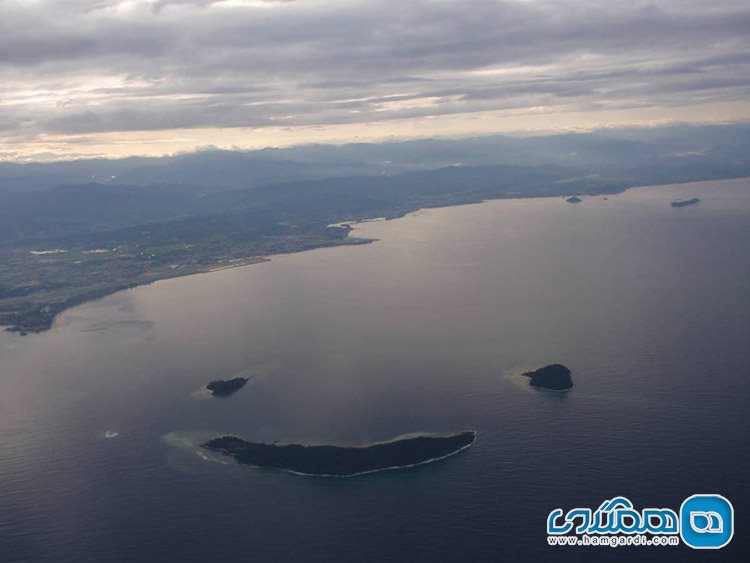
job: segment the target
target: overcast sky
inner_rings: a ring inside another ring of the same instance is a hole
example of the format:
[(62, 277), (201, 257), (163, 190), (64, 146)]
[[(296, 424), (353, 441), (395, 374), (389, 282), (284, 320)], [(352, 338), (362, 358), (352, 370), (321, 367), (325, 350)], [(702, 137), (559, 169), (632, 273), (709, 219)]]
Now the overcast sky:
[(352, 0), (0, 0), (0, 158), (169, 153), (207, 145), (251, 147), (318, 141), (471, 134), (498, 131), (586, 128), (623, 124), (650, 124), (674, 121), (729, 121), (750, 119), (750, 3), (746, 0), (678, 0), (643, 2), (636, 0)]

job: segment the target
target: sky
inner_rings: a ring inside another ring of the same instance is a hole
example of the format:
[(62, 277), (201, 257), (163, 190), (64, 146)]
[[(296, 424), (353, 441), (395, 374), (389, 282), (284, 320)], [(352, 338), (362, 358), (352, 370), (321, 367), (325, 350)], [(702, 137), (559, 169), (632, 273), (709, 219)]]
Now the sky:
[(656, 125), (675, 122), (729, 122), (750, 120), (750, 3), (746, 0), (506, 0), (0, 0), (0, 159), (23, 161), (81, 157), (171, 154), (203, 147), (252, 148), (307, 143), (472, 135), (499, 132), (577, 130), (628, 125)]

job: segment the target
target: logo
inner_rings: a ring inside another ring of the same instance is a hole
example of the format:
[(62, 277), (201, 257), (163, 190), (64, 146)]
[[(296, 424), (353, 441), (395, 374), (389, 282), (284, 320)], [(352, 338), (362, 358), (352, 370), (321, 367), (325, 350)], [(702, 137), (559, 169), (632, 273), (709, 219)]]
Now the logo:
[(680, 510), (680, 537), (685, 544), (694, 549), (718, 549), (727, 545), (734, 535), (734, 510), (730, 501), (721, 495), (715, 494), (698, 494), (687, 498), (682, 504)]
[(594, 511), (587, 508), (578, 508), (570, 510), (564, 514), (561, 508), (555, 509), (549, 514), (547, 522), (547, 535), (569, 534), (574, 528), (575, 534), (678, 534), (678, 516), (673, 510), (666, 508), (646, 508), (641, 511), (635, 510), (632, 502), (625, 497), (617, 497), (605, 501)]
[(549, 513), (547, 520), (547, 543), (552, 546), (677, 546), (681, 541), (693, 549), (720, 549), (731, 541), (734, 531), (734, 510), (730, 501), (719, 494), (695, 494), (684, 500), (678, 512), (670, 508), (636, 508), (628, 498), (621, 496), (606, 500), (595, 509), (587, 508), (575, 508), (565, 511), (561, 508), (556, 508)]

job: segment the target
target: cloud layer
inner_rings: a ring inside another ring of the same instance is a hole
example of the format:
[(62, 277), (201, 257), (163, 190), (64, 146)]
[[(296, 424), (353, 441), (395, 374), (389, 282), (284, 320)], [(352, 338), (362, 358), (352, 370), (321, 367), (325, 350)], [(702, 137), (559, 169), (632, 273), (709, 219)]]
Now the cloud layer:
[(0, 0), (0, 150), (54, 137), (85, 144), (93, 136), (116, 132), (227, 128), (296, 128), (379, 122), (393, 124), (394, 134), (402, 121), (500, 112), (529, 113), (635, 111), (644, 107), (669, 113), (672, 108), (732, 104), (742, 112), (750, 97), (750, 7), (745, 0), (626, 2), (578, 0), (500, 1), (478, 0), (155, 0)]

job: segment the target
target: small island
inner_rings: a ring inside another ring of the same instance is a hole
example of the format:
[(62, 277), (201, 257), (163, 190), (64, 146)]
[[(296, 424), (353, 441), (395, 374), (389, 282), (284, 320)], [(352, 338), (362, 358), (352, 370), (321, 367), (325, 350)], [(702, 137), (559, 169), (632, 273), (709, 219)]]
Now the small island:
[(676, 200), (671, 202), (670, 205), (675, 208), (683, 207), (688, 206), (694, 205), (702, 201), (698, 198), (694, 198), (687, 200)]
[(365, 446), (332, 446), (316, 445), (308, 446), (297, 444), (282, 445), (248, 442), (234, 436), (225, 436), (212, 439), (201, 447), (233, 457), (239, 463), (257, 467), (278, 469), (305, 475), (345, 477), (378, 471), (410, 467), (442, 459), (468, 448), (475, 441), (475, 432), (468, 431), (448, 436), (422, 435), (407, 437)]
[(226, 397), (234, 393), (246, 385), (249, 379), (241, 377), (237, 377), (230, 380), (219, 380), (211, 381), (206, 387), (212, 394), (214, 396)]
[(566, 199), (566, 202), (576, 204), (574, 203), (579, 203), (583, 201), (578, 197), (574, 195)]
[(524, 373), (523, 375), (530, 378), (530, 386), (555, 391), (569, 391), (573, 386), (570, 369), (560, 364), (552, 364), (534, 371)]

